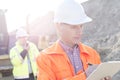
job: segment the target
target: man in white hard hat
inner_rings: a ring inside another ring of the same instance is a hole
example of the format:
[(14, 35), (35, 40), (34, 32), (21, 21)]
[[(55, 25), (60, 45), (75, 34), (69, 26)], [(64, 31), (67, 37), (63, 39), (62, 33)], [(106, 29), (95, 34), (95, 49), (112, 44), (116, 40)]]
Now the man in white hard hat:
[[(36, 80), (86, 80), (86, 79), (89, 75), (87, 71), (88, 69), (89, 64), (88, 63), (94, 64), (98, 64), (97, 65), (101, 63), (99, 54), (93, 49), (92, 48), (85, 45), (80, 42), (82, 32), (83, 24), (89, 22), (93, 20), (86, 15), (82, 6), (73, 0), (64, 0), (64, 1), (58, 8), (55, 13), (54, 19), (55, 27), (56, 27), (59, 38), (53, 45), (46, 49), (41, 52), (37, 59), (37, 63), (39, 72), (37, 77), (39, 78)], [(111, 80), (111, 78), (110, 77), (106, 77), (102, 79), (105, 80)], [(92, 73), (92, 70), (91, 71)]]
[(31, 42), (27, 40), (28, 36), (27, 32), (22, 28), (21, 28), (19, 29), (18, 29), (16, 33), (16, 37), (17, 41), (15, 46), (10, 50), (10, 59), (13, 66), (13, 75), (15, 80), (36, 80), (36, 76), (38, 71), (36, 63), (36, 58), (39, 53), (38, 49), (37, 49), (36, 45)]

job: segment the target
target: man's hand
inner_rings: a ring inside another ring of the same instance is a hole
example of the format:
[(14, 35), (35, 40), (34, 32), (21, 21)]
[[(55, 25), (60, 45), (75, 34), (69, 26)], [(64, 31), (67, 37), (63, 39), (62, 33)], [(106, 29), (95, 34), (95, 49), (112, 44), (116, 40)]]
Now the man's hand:
[(87, 77), (99, 66), (95, 64), (96, 65), (90, 65), (86, 71), (85, 70)]
[(111, 80), (113, 79), (109, 76), (107, 76), (101, 79), (102, 80)]
[(24, 49), (28, 51), (29, 49), (29, 44), (27, 42), (26, 45), (25, 44)]
[(26, 43), (23, 48), (24, 48), (22, 52), (20, 53), (23, 59), (25, 58), (26, 54), (28, 54), (29, 47), (30, 47), (28, 43)]

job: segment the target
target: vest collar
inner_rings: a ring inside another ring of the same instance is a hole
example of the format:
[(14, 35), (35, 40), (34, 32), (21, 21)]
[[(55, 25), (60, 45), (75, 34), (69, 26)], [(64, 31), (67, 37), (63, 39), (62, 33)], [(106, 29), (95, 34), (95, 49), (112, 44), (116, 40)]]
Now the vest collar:
[[(64, 54), (65, 52), (61, 46), (60, 45), (59, 41), (57, 40), (53, 45), (42, 51), (43, 52), (47, 54)], [(91, 54), (87, 51), (86, 47), (87, 46), (81, 43), (79, 44), (80, 52), (85, 54), (89, 55)]]

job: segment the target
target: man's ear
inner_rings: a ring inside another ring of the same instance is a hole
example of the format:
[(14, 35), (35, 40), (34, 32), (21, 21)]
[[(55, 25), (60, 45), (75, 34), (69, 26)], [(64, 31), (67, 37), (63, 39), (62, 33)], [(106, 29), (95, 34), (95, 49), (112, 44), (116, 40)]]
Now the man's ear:
[(55, 23), (55, 27), (59, 32), (61, 29), (60, 23)]
[(60, 34), (61, 30), (60, 27), (60, 23), (55, 23), (54, 25), (56, 29), (57, 35), (59, 38), (60, 36), (61, 32)]

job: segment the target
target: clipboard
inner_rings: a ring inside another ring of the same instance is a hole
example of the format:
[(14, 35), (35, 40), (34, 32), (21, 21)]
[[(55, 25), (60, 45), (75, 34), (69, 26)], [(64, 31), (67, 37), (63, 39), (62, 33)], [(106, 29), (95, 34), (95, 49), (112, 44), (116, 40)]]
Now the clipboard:
[(120, 72), (120, 61), (108, 61), (110, 62), (105, 62), (100, 64), (88, 77), (86, 80), (99, 80), (104, 77), (109, 76), (113, 77), (113, 75), (115, 75), (119, 70)]

